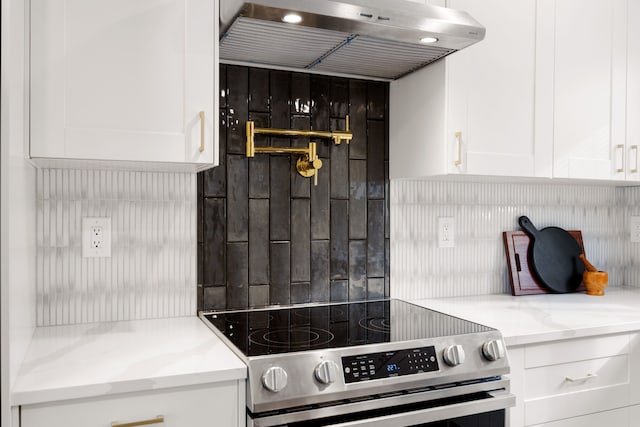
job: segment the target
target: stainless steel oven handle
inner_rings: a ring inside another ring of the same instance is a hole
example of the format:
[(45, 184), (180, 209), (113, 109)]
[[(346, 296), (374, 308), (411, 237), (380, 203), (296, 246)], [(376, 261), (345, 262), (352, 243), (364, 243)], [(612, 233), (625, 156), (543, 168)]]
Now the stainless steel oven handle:
[(406, 427), (436, 421), (440, 421), (468, 415), (478, 414), (507, 408), (515, 405), (515, 395), (503, 390), (489, 393), (493, 397), (485, 399), (443, 406), (403, 413), (389, 415), (337, 424), (332, 424), (331, 427)]

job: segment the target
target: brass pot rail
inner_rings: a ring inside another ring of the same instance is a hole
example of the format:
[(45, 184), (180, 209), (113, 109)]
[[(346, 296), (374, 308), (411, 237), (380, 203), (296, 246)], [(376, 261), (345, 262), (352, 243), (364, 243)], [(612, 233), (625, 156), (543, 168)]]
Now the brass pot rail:
[(346, 118), (346, 131), (313, 131), (269, 128), (256, 128), (254, 121), (246, 121), (246, 128), (247, 139), (246, 144), (246, 153), (247, 157), (254, 157), (256, 153), (285, 154), (301, 154), (296, 163), (296, 168), (299, 174), (305, 177), (314, 177), (314, 185), (317, 185), (318, 172), (322, 165), (322, 161), (318, 158), (317, 151), (317, 147), (315, 142), (309, 142), (308, 148), (278, 147), (255, 147), (255, 134), (273, 135), (297, 137), (308, 137), (331, 138), (337, 146), (344, 140), (348, 145), (353, 136), (349, 128), (349, 117), (347, 114)]

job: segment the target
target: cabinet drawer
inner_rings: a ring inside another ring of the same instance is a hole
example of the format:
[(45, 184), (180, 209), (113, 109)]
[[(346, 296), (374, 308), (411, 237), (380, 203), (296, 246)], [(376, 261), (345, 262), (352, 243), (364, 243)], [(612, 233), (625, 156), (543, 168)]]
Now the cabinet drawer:
[(573, 339), (551, 343), (544, 343), (533, 345), (527, 345), (525, 354), (525, 368), (530, 368), (600, 358), (617, 355), (628, 354), (629, 350), (629, 335), (625, 334), (613, 335)]
[(560, 420), (542, 424), (538, 424), (530, 427), (600, 427), (604, 426), (619, 427), (634, 427), (630, 422), (629, 413), (629, 408), (622, 408), (619, 409), (583, 416)]
[(240, 426), (239, 406), (245, 402), (240, 402), (244, 390), (240, 390), (237, 382), (233, 381), (204, 386), (196, 386), (141, 393), (125, 393), (113, 396), (22, 406), (20, 418), (22, 427), (44, 427), (54, 426), (77, 427), (110, 427), (114, 423), (128, 423), (155, 420), (160, 416), (164, 417), (164, 422), (149, 424), (154, 427), (181, 427)]
[(620, 408), (629, 404), (631, 361), (629, 350), (629, 336), (624, 334), (562, 341), (555, 343), (527, 346), (525, 350), (524, 401), (525, 425), (535, 425)]
[(629, 383), (629, 359), (627, 354), (570, 363), (527, 369), (525, 375), (526, 390), (524, 399), (533, 399), (543, 397), (549, 397), (571, 393), (588, 391), (593, 389), (609, 387)]

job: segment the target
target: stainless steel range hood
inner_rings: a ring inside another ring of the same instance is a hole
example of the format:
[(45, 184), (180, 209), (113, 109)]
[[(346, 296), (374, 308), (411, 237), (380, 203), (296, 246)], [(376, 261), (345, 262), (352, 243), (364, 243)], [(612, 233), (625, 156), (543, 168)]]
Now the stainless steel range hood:
[[(392, 80), (400, 77), (456, 51), (482, 40), (486, 29), (465, 12), (456, 10), (405, 1), (383, 0), (260, 0), (221, 0), (220, 12), (221, 24), (220, 58), (222, 62), (234, 62), (317, 71), (327, 74), (341, 74)], [(296, 24), (283, 22), (283, 17), (293, 13), (302, 19)], [(436, 40), (426, 44), (427, 37)]]

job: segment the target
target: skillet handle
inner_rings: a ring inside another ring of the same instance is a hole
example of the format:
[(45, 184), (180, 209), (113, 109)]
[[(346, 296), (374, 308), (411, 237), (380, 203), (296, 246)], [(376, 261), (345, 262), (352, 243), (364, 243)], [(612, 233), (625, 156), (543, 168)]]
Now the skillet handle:
[(537, 229), (532, 223), (527, 216), (521, 216), (518, 220), (519, 224), (522, 228), (532, 239), (536, 238), (538, 234), (538, 230)]

